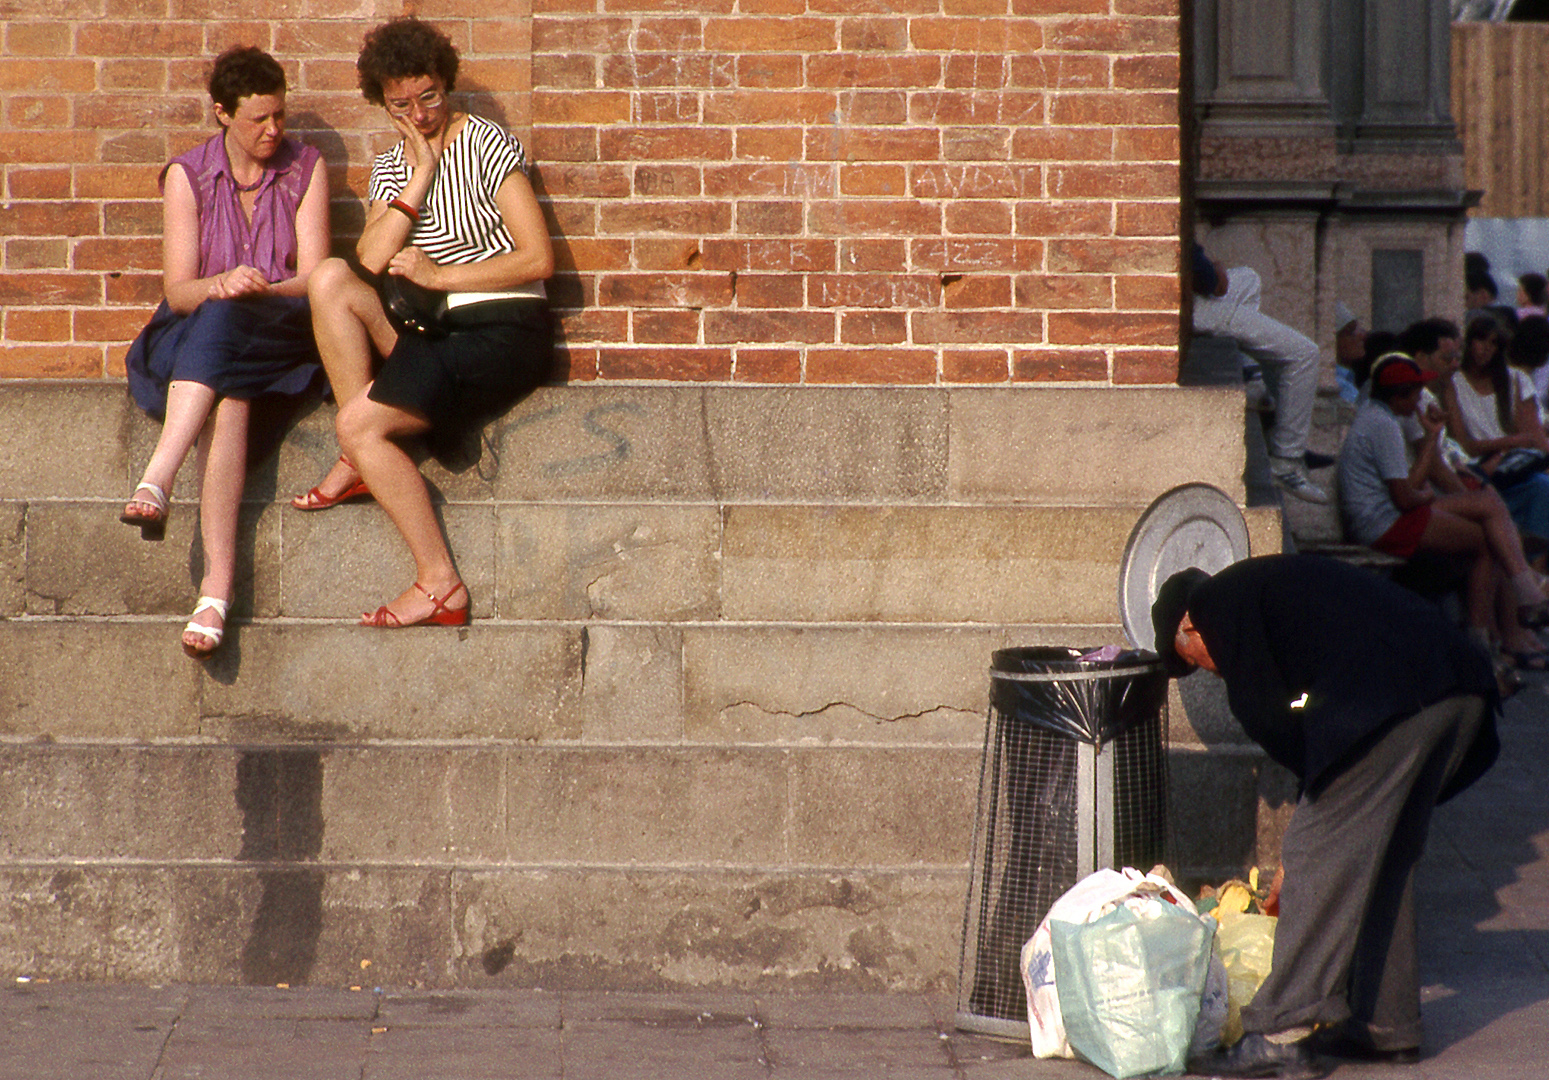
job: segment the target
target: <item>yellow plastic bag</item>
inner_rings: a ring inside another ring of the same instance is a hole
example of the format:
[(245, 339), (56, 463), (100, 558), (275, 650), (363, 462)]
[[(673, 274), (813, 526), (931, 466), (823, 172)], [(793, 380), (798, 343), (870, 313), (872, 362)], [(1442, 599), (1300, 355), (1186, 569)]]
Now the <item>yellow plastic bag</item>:
[(1240, 1009), (1251, 1001), (1270, 970), (1277, 919), (1272, 916), (1242, 913), (1223, 914), (1215, 938), (1215, 948), (1227, 972), (1228, 994), (1227, 1016), (1222, 1028), (1221, 1044), (1229, 1047), (1243, 1036)]

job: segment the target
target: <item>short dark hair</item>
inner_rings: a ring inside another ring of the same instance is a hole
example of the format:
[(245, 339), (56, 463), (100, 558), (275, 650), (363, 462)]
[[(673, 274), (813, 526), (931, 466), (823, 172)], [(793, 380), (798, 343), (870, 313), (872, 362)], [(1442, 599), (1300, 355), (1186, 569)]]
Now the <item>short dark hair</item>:
[(1528, 298), (1530, 303), (1535, 306), (1543, 306), (1549, 302), (1549, 280), (1543, 274), (1535, 273), (1527, 273), (1519, 276), (1518, 283)]
[(1470, 272), (1465, 279), (1466, 291), (1471, 292), (1483, 290), (1493, 299), (1498, 298), (1498, 288), (1492, 275), (1488, 271)]
[(454, 89), (459, 63), (458, 54), (449, 37), (430, 25), (411, 16), (394, 19), (368, 32), (357, 60), (360, 89), (369, 103), (385, 105), (383, 82), (425, 76), (439, 77), (448, 92)]
[(1507, 347), (1507, 357), (1514, 366), (1534, 370), (1549, 362), (1549, 319), (1537, 315), (1525, 317), (1519, 321)]
[(283, 68), (272, 56), (257, 47), (238, 45), (225, 50), (215, 60), (209, 80), (208, 87), (211, 98), (229, 115), (235, 113), (241, 100), (249, 96), (283, 94), (286, 89), (286, 78)]
[(1434, 353), (1443, 339), (1461, 339), (1461, 333), (1457, 325), (1444, 318), (1428, 318), (1412, 324), (1400, 335), (1399, 350), (1412, 356)]

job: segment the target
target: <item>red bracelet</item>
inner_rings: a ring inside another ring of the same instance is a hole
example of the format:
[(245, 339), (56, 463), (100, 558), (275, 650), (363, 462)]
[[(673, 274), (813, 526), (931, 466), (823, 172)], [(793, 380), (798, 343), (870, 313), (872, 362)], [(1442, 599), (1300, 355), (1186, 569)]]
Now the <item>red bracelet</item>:
[(420, 216), (419, 212), (400, 198), (394, 198), (388, 204), (389, 208), (397, 210), (405, 215), (413, 222), (418, 223)]

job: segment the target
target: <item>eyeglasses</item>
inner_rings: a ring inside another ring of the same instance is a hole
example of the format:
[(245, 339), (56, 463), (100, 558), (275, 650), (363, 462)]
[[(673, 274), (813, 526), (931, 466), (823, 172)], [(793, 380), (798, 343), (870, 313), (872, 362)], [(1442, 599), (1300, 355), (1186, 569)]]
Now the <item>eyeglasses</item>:
[(430, 90), (414, 98), (390, 99), (386, 101), (386, 106), (389, 111), (396, 114), (405, 115), (409, 114), (416, 104), (426, 112), (430, 112), (440, 108), (446, 103), (446, 96), (441, 90)]

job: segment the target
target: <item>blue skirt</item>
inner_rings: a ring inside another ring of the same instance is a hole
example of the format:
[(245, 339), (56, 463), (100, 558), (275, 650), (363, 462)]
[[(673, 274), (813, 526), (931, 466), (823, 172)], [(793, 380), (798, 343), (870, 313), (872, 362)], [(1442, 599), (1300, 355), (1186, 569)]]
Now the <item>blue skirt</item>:
[(309, 392), (320, 382), (322, 370), (313, 335), (309, 303), (305, 297), (262, 296), (235, 300), (205, 300), (188, 316), (174, 314), (164, 301), (131, 346), (126, 358), (129, 390), (136, 403), (156, 420), (164, 420), (169, 382), (176, 379), (210, 386), (218, 395), (247, 401), (266, 395), (298, 396)]

